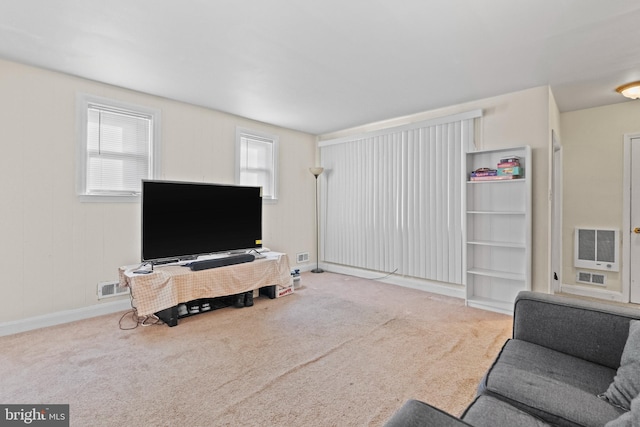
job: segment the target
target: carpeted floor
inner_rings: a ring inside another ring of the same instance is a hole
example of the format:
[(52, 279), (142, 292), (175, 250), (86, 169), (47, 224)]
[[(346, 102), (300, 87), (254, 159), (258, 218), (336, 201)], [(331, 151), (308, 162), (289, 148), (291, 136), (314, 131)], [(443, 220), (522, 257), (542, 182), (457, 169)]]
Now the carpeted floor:
[[(304, 273), (297, 293), (278, 299), (257, 298), (252, 308), (226, 308), (181, 320), (177, 327), (162, 325), (119, 330), (121, 313), (0, 338), (2, 351), (0, 403), (70, 403), (71, 426), (380, 426), (407, 398), (421, 399), (457, 416), (473, 398), (478, 382), (511, 332), (511, 317), (465, 307), (464, 301), (368, 280), (329, 273), (320, 274)], [(123, 326), (133, 326), (125, 319)]]

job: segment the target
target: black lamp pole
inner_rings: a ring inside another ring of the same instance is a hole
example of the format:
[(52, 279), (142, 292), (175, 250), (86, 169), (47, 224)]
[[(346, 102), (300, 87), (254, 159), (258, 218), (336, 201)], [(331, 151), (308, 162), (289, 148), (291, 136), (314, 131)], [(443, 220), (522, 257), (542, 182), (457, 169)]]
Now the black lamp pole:
[(323, 171), (323, 167), (311, 167), (310, 172), (314, 175), (316, 182), (315, 195), (316, 217), (316, 241), (317, 245), (316, 260), (316, 268), (311, 270), (312, 273), (323, 273), (324, 271), (319, 266), (319, 258), (320, 254), (319, 249), (319, 217), (318, 194), (318, 177)]

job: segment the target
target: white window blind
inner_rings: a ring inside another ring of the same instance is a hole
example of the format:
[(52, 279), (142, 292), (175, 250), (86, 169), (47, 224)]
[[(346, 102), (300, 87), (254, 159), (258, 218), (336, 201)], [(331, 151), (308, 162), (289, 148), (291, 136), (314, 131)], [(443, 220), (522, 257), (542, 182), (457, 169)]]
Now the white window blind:
[(263, 199), (270, 200), (277, 200), (277, 151), (278, 137), (273, 135), (267, 135), (246, 129), (238, 128), (236, 137), (237, 141), (237, 145), (236, 149), (238, 162), (237, 167), (236, 181), (239, 185), (254, 186), (262, 187), (262, 191)]
[(81, 98), (79, 119), (82, 123), (80, 139), (80, 167), (78, 189), (80, 195), (96, 197), (105, 196), (137, 196), (141, 192), (141, 180), (154, 178), (156, 170), (156, 155), (158, 119), (159, 112), (141, 107), (129, 106), (113, 101), (85, 96)]
[(150, 162), (151, 130), (152, 119), (147, 116), (139, 116), (129, 112), (111, 111), (101, 106), (91, 105), (88, 112), (87, 155), (87, 193), (91, 194), (104, 193), (135, 193), (140, 191), (140, 183), (142, 179), (148, 179), (151, 168)]
[(426, 122), (320, 143), (321, 163), (326, 170), (321, 198), (322, 222), (321, 255), (324, 262), (383, 272), (395, 272), (406, 276), (459, 284), (463, 284), (463, 206), (465, 174), (464, 169), (465, 152), (473, 147), (473, 120), (482, 113), (478, 111), (435, 121)]

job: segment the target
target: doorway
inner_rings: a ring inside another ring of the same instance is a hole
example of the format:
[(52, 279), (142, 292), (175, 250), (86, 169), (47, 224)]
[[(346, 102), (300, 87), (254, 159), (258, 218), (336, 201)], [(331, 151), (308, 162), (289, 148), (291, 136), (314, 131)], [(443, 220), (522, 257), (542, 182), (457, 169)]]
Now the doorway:
[(625, 135), (624, 144), (625, 161), (624, 176), (623, 243), (624, 268), (623, 273), (623, 288), (628, 284), (629, 300), (632, 303), (640, 304), (640, 134)]
[(554, 293), (561, 291), (562, 275), (562, 196), (562, 189), (563, 185), (562, 180), (562, 148), (557, 138), (555, 131), (552, 130), (552, 157), (551, 196), (551, 234), (550, 238), (551, 246), (550, 254), (551, 276), (551, 292)]

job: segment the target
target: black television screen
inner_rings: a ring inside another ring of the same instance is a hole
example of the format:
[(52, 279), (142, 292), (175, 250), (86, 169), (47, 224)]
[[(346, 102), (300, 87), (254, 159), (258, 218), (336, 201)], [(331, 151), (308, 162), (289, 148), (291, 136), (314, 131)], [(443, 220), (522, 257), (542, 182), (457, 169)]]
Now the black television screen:
[(262, 221), (262, 200), (260, 187), (253, 187), (200, 183), (142, 180), (142, 261), (159, 261), (173, 259), (188, 259), (198, 255), (261, 247)]

